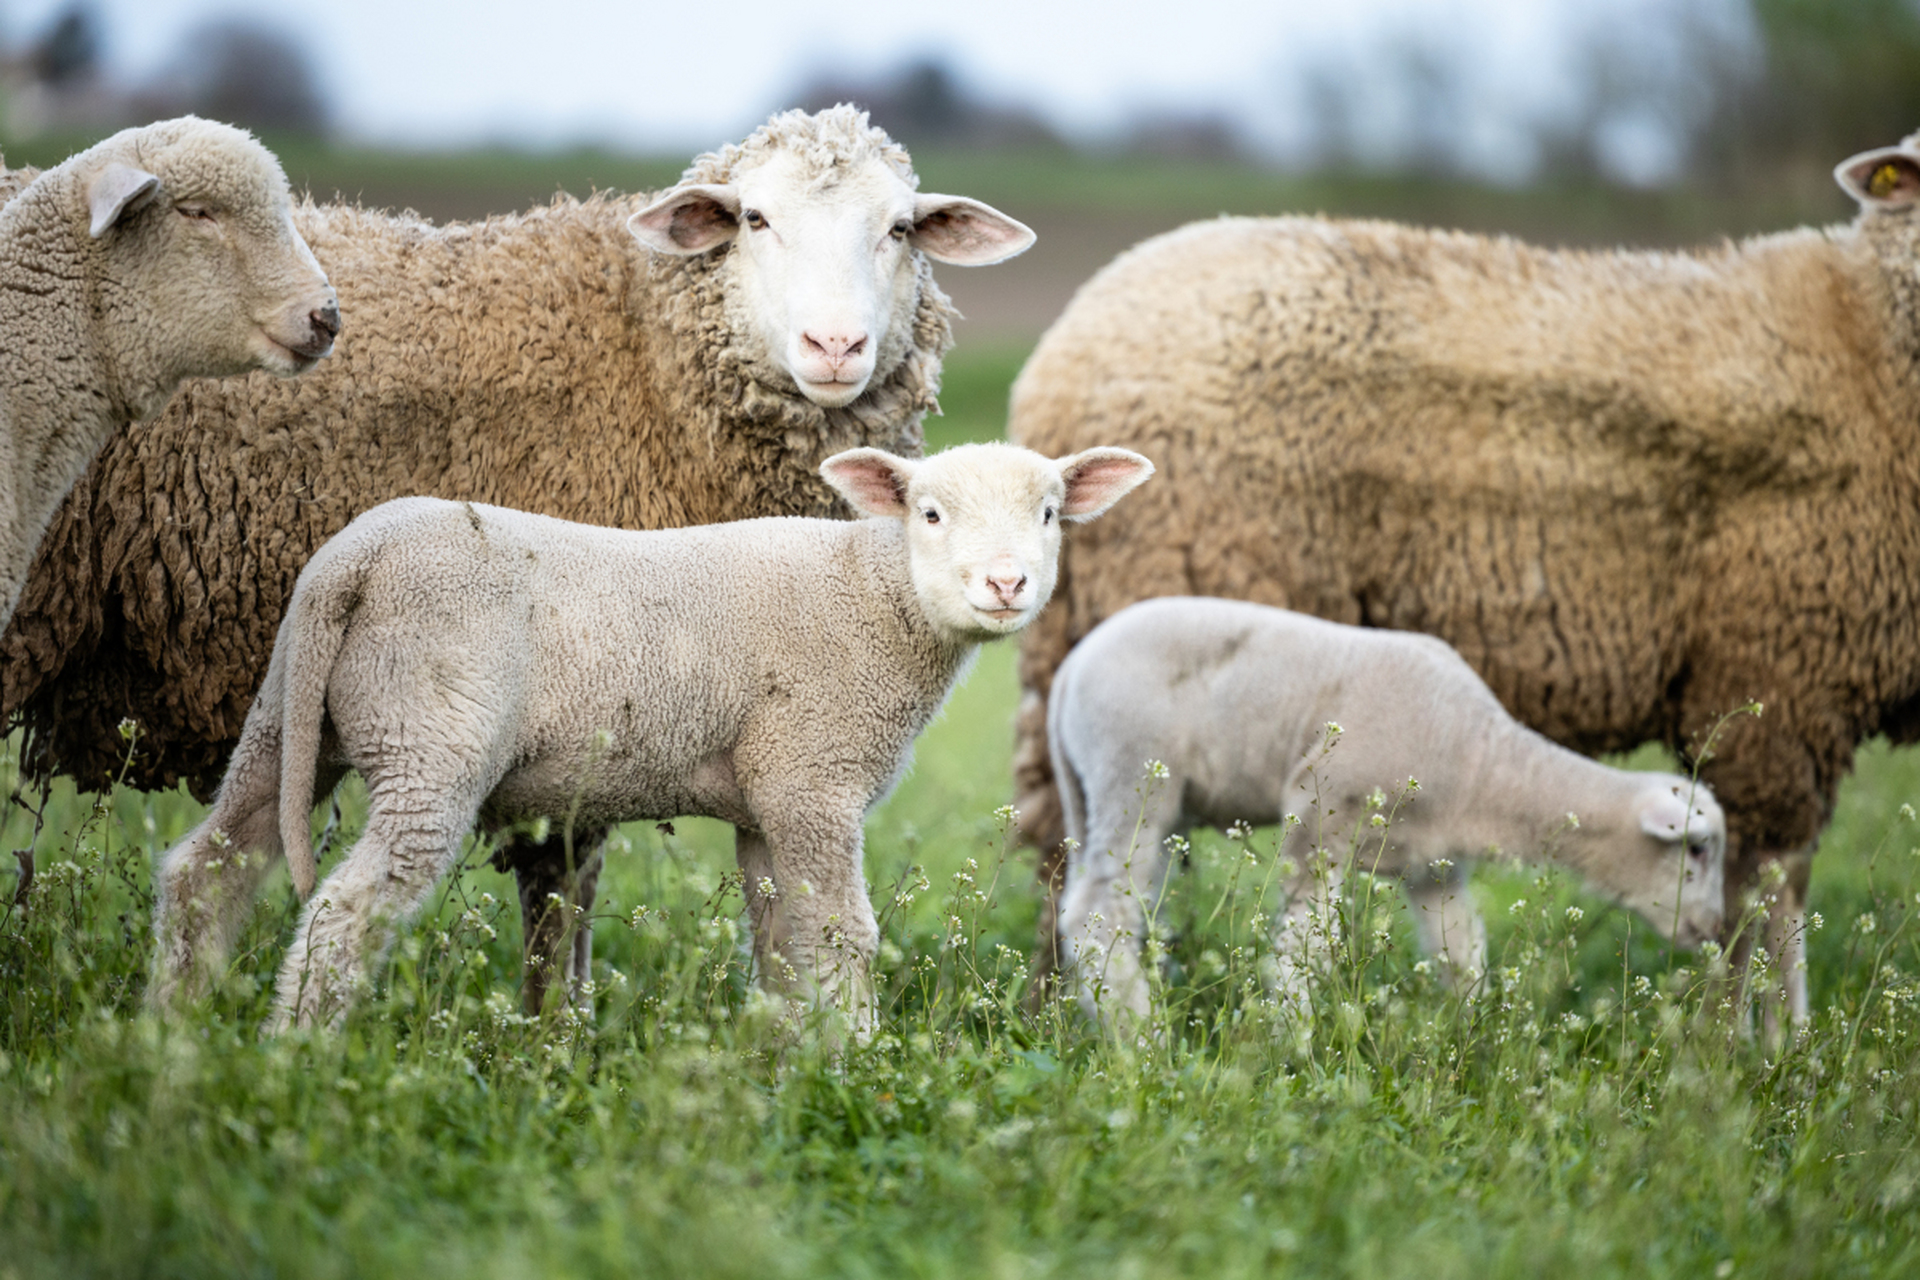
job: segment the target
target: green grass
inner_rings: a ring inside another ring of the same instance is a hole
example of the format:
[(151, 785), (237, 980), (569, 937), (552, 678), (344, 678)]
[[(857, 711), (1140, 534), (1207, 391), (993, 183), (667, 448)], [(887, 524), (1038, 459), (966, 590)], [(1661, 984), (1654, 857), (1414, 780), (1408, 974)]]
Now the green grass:
[(32, 900), (0, 919), (0, 1275), (346, 1275), (450, 1271), (473, 1275), (1010, 1275), (1335, 1274), (1432, 1276), (1909, 1274), (1920, 1261), (1915, 902), (1920, 831), (1896, 810), (1920, 789), (1920, 757), (1871, 746), (1844, 790), (1814, 884), (1816, 1023), (1804, 1040), (1772, 1054), (1731, 1029), (1699, 957), (1671, 957), (1620, 913), (1525, 870), (1481, 875), (1502, 990), (1476, 1003), (1455, 1001), (1415, 965), (1397, 897), (1359, 901), (1361, 946), (1325, 985), (1307, 1033), (1276, 1027), (1254, 976), (1273, 836), (1201, 837), (1161, 912), (1170, 950), (1159, 1038), (1134, 1049), (1102, 1042), (1061, 1011), (1030, 1019), (1018, 1007), (1034, 909), (1028, 860), (1004, 849), (1013, 651), (994, 647), (920, 746), (918, 767), (868, 824), (869, 878), (884, 918), (882, 1035), (839, 1059), (773, 1037), (748, 1000), (724, 830), (704, 821), (622, 829), (595, 924), (598, 988), (590, 1012), (529, 1023), (515, 1014), (517, 929), (506, 879), (469, 866), (404, 942), (382, 989), (337, 1033), (262, 1041), (256, 1033), (294, 908), (283, 874), (272, 880), (228, 982), (206, 1007), (170, 1025), (142, 1014), (150, 861), (202, 811), (182, 795), (51, 796), (36, 840), (33, 815), (14, 805), (0, 839), (40, 853)]
[[(1397, 896), (1359, 894), (1355, 948), (1321, 989), (1311, 1025), (1278, 1024), (1257, 979), (1274, 835), (1199, 835), (1158, 916), (1167, 953), (1159, 1033), (1141, 1047), (1104, 1043), (1064, 1009), (1029, 1017), (1021, 1005), (1035, 910), (1030, 855), (1006, 848), (1014, 652), (992, 647), (919, 747), (917, 768), (869, 820), (867, 874), (883, 919), (881, 1036), (839, 1057), (776, 1038), (748, 994), (727, 830), (709, 821), (620, 831), (594, 922), (597, 987), (589, 1009), (532, 1023), (517, 1016), (518, 925), (511, 884), (475, 856), (403, 941), (381, 989), (337, 1033), (262, 1041), (257, 1033), (296, 907), (283, 874), (273, 876), (226, 981), (201, 1010), (164, 1025), (143, 1014), (152, 862), (204, 812), (183, 794), (31, 795), (0, 811), (0, 851), (33, 848), (41, 873), (25, 904), (0, 865), (0, 1276), (695, 1275), (1225, 1275), (1592, 1276), (1907, 1275), (1920, 1265), (1920, 964), (1914, 923), (1920, 831), (1900, 806), (1920, 799), (1920, 753), (1866, 747), (1817, 860), (1810, 970), (1819, 1013), (1806, 1037), (1776, 1052), (1734, 1029), (1708, 957), (1672, 955), (1626, 914), (1527, 870), (1481, 872), (1475, 885), (1492, 924), (1498, 992), (1470, 1003), (1448, 996), (1418, 964)], [(1010, 204), (1044, 189), (1081, 202), (1181, 199), (1200, 211), (1332, 207), (1357, 191), (1391, 214), (1404, 194), (1353, 179), (1321, 188), (1207, 166), (1142, 168), (1049, 156), (972, 171), (969, 158), (920, 157), (928, 184)], [(453, 161), (353, 159), (355, 178), (514, 192), (509, 209), (559, 187), (658, 185), (672, 178), (587, 153), (558, 165), (507, 154)], [(950, 358), (929, 448), (1003, 434), (1006, 392), (1026, 350), (969, 346)], [(1435, 187), (1422, 200), (1458, 198), (1463, 214), (1602, 229), (1620, 224), (1583, 197)], [(1645, 198), (1679, 229), (1703, 207), (1681, 194)], [(329, 160), (282, 152), (318, 191)]]

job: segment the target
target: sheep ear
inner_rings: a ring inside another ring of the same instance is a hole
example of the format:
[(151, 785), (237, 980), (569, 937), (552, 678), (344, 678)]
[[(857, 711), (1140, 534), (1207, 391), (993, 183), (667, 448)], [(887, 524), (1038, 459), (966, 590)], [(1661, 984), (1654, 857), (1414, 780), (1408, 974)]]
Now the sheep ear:
[(1898, 146), (1863, 152), (1842, 162), (1834, 171), (1835, 179), (1864, 209), (1908, 205), (1920, 200), (1920, 158)]
[(1061, 513), (1064, 519), (1076, 521), (1091, 520), (1104, 512), (1154, 473), (1155, 466), (1142, 455), (1118, 447), (1096, 447), (1060, 459), (1057, 464), (1066, 487), (1066, 494)]
[(834, 455), (821, 464), (821, 474), (848, 502), (862, 516), (902, 518), (907, 514), (906, 494), (915, 467), (912, 462), (875, 448), (857, 448)]
[(1030, 228), (981, 202), (963, 197), (929, 194), (916, 197), (913, 215), (914, 229), (909, 239), (915, 247), (936, 261), (958, 265), (987, 265), (1005, 260), (1027, 250), (1037, 238)]
[(90, 214), (90, 238), (98, 239), (126, 214), (136, 211), (151, 201), (160, 186), (156, 175), (117, 161), (109, 164), (93, 178), (88, 187)]
[(676, 187), (629, 218), (627, 228), (644, 245), (654, 251), (681, 256), (698, 255), (732, 239), (738, 234), (740, 205), (737, 188), (731, 185), (691, 184)]
[(1678, 841), (1686, 827), (1689, 816), (1688, 806), (1679, 796), (1662, 793), (1652, 799), (1642, 811), (1640, 820), (1643, 831), (1657, 839), (1668, 842)]

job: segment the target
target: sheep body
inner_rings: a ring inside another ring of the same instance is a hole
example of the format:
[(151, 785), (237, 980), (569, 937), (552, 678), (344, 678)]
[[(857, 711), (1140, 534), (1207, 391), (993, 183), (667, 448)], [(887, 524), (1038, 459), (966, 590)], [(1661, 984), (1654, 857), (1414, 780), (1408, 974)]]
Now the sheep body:
[(184, 378), (265, 369), (285, 376), (303, 371), (327, 353), (340, 322), (328, 281), (293, 225), (287, 182), (274, 156), (241, 129), (185, 117), (119, 133), (8, 190), (0, 211), (0, 626), (11, 617), (46, 525), (102, 443), (123, 423), (153, 417)]
[[(1057, 522), (1092, 485), (1108, 484), (1101, 510), (1151, 469), (1134, 455), (1097, 450), (1055, 463), (1001, 444), (964, 447), (918, 465), (871, 449), (837, 455), (826, 471), (862, 509), (894, 518), (850, 522), (786, 517), (651, 533), (604, 529), (483, 505), (414, 497), (376, 507), (327, 544), (303, 571), (265, 681), (208, 819), (165, 857), (159, 876), (155, 1001), (163, 1005), (218, 964), (272, 855), (284, 852), (302, 893), (314, 885), (308, 818), (314, 790), (357, 768), (370, 790), (366, 832), (310, 902), (278, 988), (280, 1017), (304, 1022), (338, 1013), (402, 921), (449, 868), (476, 817), (489, 832), (541, 817), (595, 826), (632, 818), (708, 814), (736, 825), (762, 975), (780, 986), (789, 970), (862, 1018), (864, 972), (878, 938), (861, 877), (861, 824), (981, 641), (1023, 626), (1050, 593)], [(209, 858), (219, 832), (245, 857)], [(922, 521), (924, 505), (939, 504), (944, 522)], [(1114, 489), (1113, 467), (1134, 478)]]
[[(1857, 188), (1863, 212), (1851, 226), (1784, 233), (1692, 253), (1554, 252), (1503, 239), (1316, 218), (1228, 219), (1190, 226), (1134, 248), (1086, 285), (1041, 343), (1013, 389), (1010, 434), (1035, 449), (1066, 450), (1084, 433), (1152, 453), (1169, 476), (1118, 526), (1093, 528), (1065, 552), (1059, 606), (1023, 639), (1016, 803), (1043, 850), (1061, 834), (1044, 741), (1050, 676), (1076, 641), (1131, 601), (1157, 595), (1218, 595), (1289, 607), (1342, 622), (1425, 631), (1451, 642), (1518, 719), (1589, 754), (1659, 740), (1686, 755), (1724, 715), (1756, 699), (1765, 716), (1728, 722), (1702, 771), (1729, 815), (1728, 920), (1735, 920), (1773, 863), (1788, 873), (1767, 927), (1792, 1017), (1806, 1016), (1800, 916), (1812, 848), (1859, 739), (1880, 732), (1906, 742), (1920, 729), (1920, 440), (1920, 220), (1911, 215), (1917, 179), (1882, 198)], [(1920, 152), (1906, 145), (1869, 157), (1912, 177)], [(1045, 855), (1042, 878), (1058, 878), (1058, 854)]]
[(126, 747), (115, 726), (131, 715), (143, 728), (130, 782), (210, 790), (236, 739), (299, 571), (313, 551), (360, 513), (394, 497), (421, 494), (496, 504), (596, 524), (655, 529), (760, 516), (845, 514), (816, 468), (831, 453), (865, 443), (917, 454), (954, 316), (913, 233), (896, 259), (887, 332), (871, 335), (877, 362), (858, 397), (835, 407), (814, 402), (783, 369), (739, 283), (746, 258), (716, 232), (732, 216), (712, 203), (705, 252), (654, 252), (637, 245), (628, 222), (691, 191), (719, 199), (784, 154), (807, 156), (819, 200), (888, 182), (889, 199), (916, 206), (911, 163), (863, 114), (844, 109), (778, 117), (744, 143), (695, 159), (684, 185), (660, 200), (604, 194), (472, 224), (431, 225), (418, 218), (337, 205), (302, 204), (295, 219), (332, 273), (355, 327), (330, 365), (302, 383), (194, 383), (145, 431), (115, 437), (54, 521), (13, 624), (0, 644), (0, 713), (25, 722), (27, 767), (92, 782), (115, 771)]
[[(1643, 914), (1664, 934), (1690, 945), (1711, 935), (1721, 924), (1725, 818), (1707, 788), (1680, 776), (1613, 769), (1566, 750), (1513, 720), (1470, 667), (1445, 643), (1425, 635), (1353, 627), (1243, 601), (1173, 597), (1133, 604), (1096, 628), (1057, 669), (1050, 699), (1048, 732), (1070, 848), (1059, 923), (1061, 952), (1070, 955), (1084, 999), (1103, 982), (1117, 1008), (1144, 1015), (1148, 993), (1136, 957), (1147, 906), (1162, 879), (1161, 840), (1194, 825), (1288, 823), (1281, 852), (1295, 864), (1278, 930), (1282, 989), (1297, 998), (1305, 969), (1300, 953), (1327, 938), (1307, 925), (1348, 859), (1372, 872), (1403, 877), (1414, 899), (1421, 943), (1462, 975), (1484, 972), (1484, 929), (1454, 868), (1470, 859), (1548, 857)], [(1315, 850), (1332, 855), (1331, 871), (1316, 865)], [(1159, 762), (1143, 781), (1143, 762)]]

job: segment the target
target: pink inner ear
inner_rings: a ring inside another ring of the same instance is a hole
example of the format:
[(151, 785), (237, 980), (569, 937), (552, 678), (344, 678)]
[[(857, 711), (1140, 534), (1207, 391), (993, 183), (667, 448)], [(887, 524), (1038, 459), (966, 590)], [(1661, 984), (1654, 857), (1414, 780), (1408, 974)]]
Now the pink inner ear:
[(700, 196), (673, 208), (666, 234), (676, 245), (690, 249), (709, 247), (730, 236), (734, 226), (734, 217), (717, 202)]
[(1131, 487), (1139, 475), (1139, 463), (1129, 459), (1092, 459), (1076, 467), (1066, 478), (1066, 496), (1062, 514), (1070, 517), (1103, 510)]
[(830, 461), (825, 468), (831, 481), (862, 513), (877, 516), (900, 516), (906, 513), (905, 497), (906, 477), (882, 459), (869, 456)]

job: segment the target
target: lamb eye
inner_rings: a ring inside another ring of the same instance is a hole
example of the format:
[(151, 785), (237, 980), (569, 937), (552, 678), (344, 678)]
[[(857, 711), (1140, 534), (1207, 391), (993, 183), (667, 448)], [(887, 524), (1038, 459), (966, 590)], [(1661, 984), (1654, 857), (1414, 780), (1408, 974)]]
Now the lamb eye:
[(924, 511), (924, 516), (927, 523), (931, 525), (940, 524), (941, 518), (938, 512), (931, 509)]
[(894, 223), (890, 230), (890, 236), (897, 241), (904, 241), (910, 233), (912, 229), (911, 223), (903, 219)]
[(1055, 514), (1054, 507), (1048, 506), (1043, 509), (1043, 525), (1051, 524)]
[(742, 214), (742, 219), (750, 229), (757, 230), (766, 229), (767, 221), (761, 212), (755, 209), (745, 209)]
[(212, 212), (207, 207), (196, 205), (177, 205), (176, 210), (184, 217), (194, 220), (211, 222), (215, 220)]

